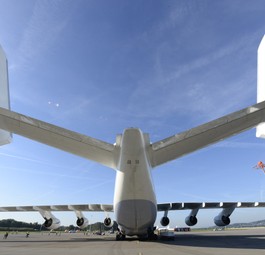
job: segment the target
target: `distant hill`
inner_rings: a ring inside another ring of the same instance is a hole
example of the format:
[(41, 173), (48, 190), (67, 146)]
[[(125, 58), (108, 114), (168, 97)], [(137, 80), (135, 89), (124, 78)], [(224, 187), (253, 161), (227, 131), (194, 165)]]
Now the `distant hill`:
[(226, 227), (229, 228), (242, 228), (257, 227), (265, 227), (265, 220), (258, 220), (260, 221), (256, 221), (248, 223), (237, 223), (231, 224), (228, 226)]
[[(261, 227), (265, 227), (265, 220), (258, 220), (260, 221), (256, 221), (247, 223), (237, 223), (231, 224), (225, 227), (220, 227), (223, 228), (244, 228)], [(213, 226), (209, 227), (209, 229), (215, 229), (219, 227), (216, 226)]]

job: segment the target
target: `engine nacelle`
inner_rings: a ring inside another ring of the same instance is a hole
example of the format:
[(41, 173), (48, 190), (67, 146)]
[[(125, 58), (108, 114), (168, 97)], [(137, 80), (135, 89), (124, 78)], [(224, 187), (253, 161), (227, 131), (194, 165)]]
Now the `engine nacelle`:
[(160, 221), (160, 224), (163, 226), (168, 226), (170, 221), (168, 217), (167, 216), (163, 216)]
[(87, 227), (89, 223), (88, 219), (84, 217), (80, 217), (82, 218), (77, 218), (76, 224), (79, 228), (83, 229)]
[(47, 219), (49, 218), (45, 218), (45, 222), (43, 224), (44, 227), (48, 229), (56, 229), (60, 227), (60, 220), (54, 217), (50, 217), (52, 218)]
[(110, 217), (106, 217), (104, 220), (104, 226), (108, 227), (112, 227), (114, 223)]
[(198, 221), (196, 216), (187, 216), (185, 219), (185, 223), (189, 226), (193, 226), (196, 225)]
[(219, 215), (214, 218), (214, 222), (216, 225), (221, 227), (222, 226), (226, 226), (230, 224), (230, 220), (229, 216), (221, 215)]

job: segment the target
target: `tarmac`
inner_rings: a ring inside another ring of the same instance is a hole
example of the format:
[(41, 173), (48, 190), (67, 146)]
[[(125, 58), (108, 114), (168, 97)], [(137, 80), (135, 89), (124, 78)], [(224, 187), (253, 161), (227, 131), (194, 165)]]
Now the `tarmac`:
[(115, 235), (104, 235), (106, 236), (90, 235), (87, 236), (82, 233), (63, 233), (59, 235), (44, 233), (31, 233), (27, 239), (25, 233), (14, 234), (10, 233), (7, 239), (0, 239), (0, 254), (3, 255), (45, 255), (68, 255), (73, 254), (82, 255), (86, 254), (99, 255), (110, 254), (143, 255), (151, 254), (154, 255), (163, 254), (168, 255), (172, 254), (191, 255), (211, 254), (220, 255), (228, 254), (235, 255), (239, 255), (252, 254), (250, 255), (264, 254), (265, 248), (265, 228), (257, 228), (255, 229), (218, 231), (188, 232), (180, 232), (176, 233), (175, 240), (140, 241), (135, 238), (128, 238), (124, 241), (115, 241)]

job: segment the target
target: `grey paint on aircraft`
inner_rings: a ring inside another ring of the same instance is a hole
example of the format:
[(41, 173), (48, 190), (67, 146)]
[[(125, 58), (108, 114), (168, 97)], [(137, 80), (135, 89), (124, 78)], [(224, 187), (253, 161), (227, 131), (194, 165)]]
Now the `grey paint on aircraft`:
[(131, 235), (147, 233), (148, 229), (153, 227), (154, 223), (156, 219), (157, 209), (156, 205), (150, 201), (137, 199), (138, 200), (124, 200), (119, 202), (116, 206), (116, 219), (118, 223), (126, 233), (128, 235), (133, 234)]

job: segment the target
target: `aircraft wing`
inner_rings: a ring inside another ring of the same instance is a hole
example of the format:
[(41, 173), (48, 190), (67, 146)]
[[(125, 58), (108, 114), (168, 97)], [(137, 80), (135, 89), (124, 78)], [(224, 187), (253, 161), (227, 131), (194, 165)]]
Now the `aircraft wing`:
[(47, 212), (54, 211), (96, 211), (113, 212), (113, 205), (105, 204), (82, 204), (80, 205), (51, 205), (31, 206), (18, 206), (0, 207), (0, 212), (23, 212), (42, 211), (49, 211)]
[(261, 123), (265, 121), (265, 100), (263, 102), (256, 104), (220, 118), (194, 128), (159, 141), (152, 144), (150, 152), (150, 159), (152, 167), (155, 167), (204, 147), (221, 140), (256, 126)]
[(197, 203), (191, 202), (183, 203), (178, 202), (174, 203), (157, 204), (157, 211), (164, 211), (164, 215), (160, 222), (163, 226), (169, 225), (169, 220), (167, 216), (169, 210), (185, 210), (189, 209), (190, 211), (189, 215), (185, 218), (185, 222), (188, 226), (192, 226), (196, 225), (198, 221), (196, 216), (200, 209), (216, 209), (220, 208), (221, 210), (216, 217), (213, 218), (215, 225), (220, 226), (225, 226), (230, 224), (230, 217), (236, 208), (250, 208), (265, 207), (265, 202), (205, 202)]
[(191, 209), (189, 210), (198, 209), (213, 209), (224, 208), (222, 209), (229, 208), (251, 208), (256, 207), (254, 208), (261, 207), (265, 207), (265, 202), (199, 202), (201, 203), (193, 202), (176, 202), (174, 203), (167, 203), (157, 204), (157, 210), (159, 211), (180, 210), (186, 210)]
[(9, 132), (21, 135), (34, 140), (57, 148), (66, 151), (100, 163), (104, 165), (115, 169), (115, 164), (114, 153), (115, 145), (95, 139), (63, 128), (38, 120), (0, 107), (0, 128)]

